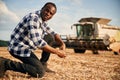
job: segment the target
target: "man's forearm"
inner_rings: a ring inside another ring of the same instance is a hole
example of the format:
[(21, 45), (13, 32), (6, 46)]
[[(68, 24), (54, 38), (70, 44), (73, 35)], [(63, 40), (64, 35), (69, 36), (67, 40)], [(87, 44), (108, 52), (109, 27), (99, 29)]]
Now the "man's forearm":
[(54, 48), (48, 45), (45, 46), (41, 49), (47, 52), (49, 52), (55, 54), (57, 53), (57, 49)]
[(55, 40), (61, 45), (65, 44), (64, 43), (58, 34), (55, 35)]
[(55, 36), (55, 40), (57, 41), (60, 46), (60, 48), (59, 46), (60, 50), (64, 50), (65, 51), (66, 46), (59, 35), (57, 33)]

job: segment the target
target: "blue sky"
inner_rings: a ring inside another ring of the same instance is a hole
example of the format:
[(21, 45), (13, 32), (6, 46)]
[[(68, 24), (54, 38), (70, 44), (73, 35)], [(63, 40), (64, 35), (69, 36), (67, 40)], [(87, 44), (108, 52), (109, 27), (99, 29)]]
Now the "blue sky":
[(112, 20), (109, 24), (117, 26), (120, 26), (120, 15), (119, 17), (120, 11), (120, 0), (0, 0), (0, 39), (4, 40), (8, 40), (10, 39), (10, 35), (15, 27), (22, 18), (23, 17), (27, 14), (31, 12), (33, 12), (37, 10), (40, 10), (43, 5), (47, 2), (54, 2), (56, 4), (57, 8), (57, 12), (53, 18), (49, 21), (48, 22), (49, 26), (50, 26), (56, 31), (60, 34), (74, 34), (74, 32), (70, 28), (72, 24), (77, 23), (77, 21), (84, 17), (99, 17), (112, 19)]

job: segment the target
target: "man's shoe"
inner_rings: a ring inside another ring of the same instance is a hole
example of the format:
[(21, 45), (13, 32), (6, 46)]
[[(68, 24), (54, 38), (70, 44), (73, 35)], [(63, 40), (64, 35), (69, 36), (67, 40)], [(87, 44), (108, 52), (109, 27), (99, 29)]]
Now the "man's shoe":
[(3, 77), (6, 71), (4, 62), (6, 59), (2, 57), (0, 57), (0, 77)]

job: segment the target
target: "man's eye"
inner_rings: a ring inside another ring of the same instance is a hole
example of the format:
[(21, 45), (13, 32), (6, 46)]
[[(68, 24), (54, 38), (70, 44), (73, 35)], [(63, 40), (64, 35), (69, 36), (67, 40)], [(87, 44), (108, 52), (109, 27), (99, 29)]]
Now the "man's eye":
[(54, 14), (50, 12), (51, 16), (52, 15)]
[(49, 10), (47, 8), (45, 11), (49, 12)]

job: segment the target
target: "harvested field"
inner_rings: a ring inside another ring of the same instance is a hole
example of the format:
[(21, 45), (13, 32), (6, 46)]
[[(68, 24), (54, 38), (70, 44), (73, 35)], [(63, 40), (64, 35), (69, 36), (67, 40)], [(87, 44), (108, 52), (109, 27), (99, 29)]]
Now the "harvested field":
[[(96, 55), (91, 53), (91, 51), (86, 51), (86, 53), (84, 54), (75, 54), (73, 50), (71, 49), (66, 49), (66, 51), (67, 57), (64, 59), (60, 58), (57, 56), (53, 54), (51, 56), (48, 62), (48, 67), (51, 69), (55, 71), (55, 73), (46, 73), (44, 77), (42, 78), (35, 78), (28, 76), (30, 75), (20, 73), (18, 72), (11, 71), (7, 71), (4, 77), (2, 78), (0, 78), (0, 80), (120, 80), (120, 53), (119, 55), (115, 55), (111, 52), (104, 51), (100, 51), (100, 54)], [(11, 56), (7, 50), (7, 48), (5, 47), (0, 47), (0, 56), (14, 60), (19, 61)], [(40, 59), (41, 51), (42, 50), (37, 50), (36, 49), (35, 53)]]

